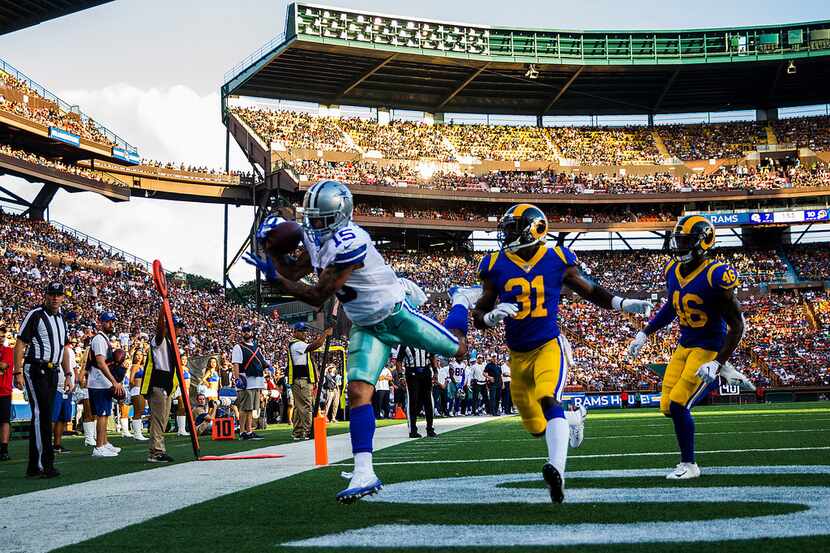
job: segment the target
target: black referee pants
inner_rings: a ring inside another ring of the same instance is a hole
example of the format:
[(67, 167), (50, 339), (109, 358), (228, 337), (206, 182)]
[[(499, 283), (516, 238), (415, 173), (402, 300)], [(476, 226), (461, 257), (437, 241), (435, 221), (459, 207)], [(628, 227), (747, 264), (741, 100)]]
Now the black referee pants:
[(48, 368), (44, 364), (24, 364), (24, 379), (30, 407), (32, 412), (31, 417), (29, 437), (29, 454), (27, 470), (27, 474), (31, 475), (54, 468), (54, 453), (52, 443), (52, 413), (58, 378), (57, 370)]
[(407, 390), (409, 398), (408, 407), (408, 415), (411, 433), (417, 432), (417, 417), (422, 408), (424, 410), (427, 426), (427, 431), (430, 432), (434, 431), (433, 421), (432, 386), (432, 376), (430, 370), (423, 370), (422, 372), (406, 375)]

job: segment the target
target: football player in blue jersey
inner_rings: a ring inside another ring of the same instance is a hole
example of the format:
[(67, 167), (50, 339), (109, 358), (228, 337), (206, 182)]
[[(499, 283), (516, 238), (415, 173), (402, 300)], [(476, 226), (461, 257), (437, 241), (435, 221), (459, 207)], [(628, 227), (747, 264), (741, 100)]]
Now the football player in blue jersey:
[[(467, 354), (466, 335), (470, 309), (480, 295), (480, 291), (468, 288), (456, 290), (453, 296), (453, 306), (443, 326), (418, 311), (417, 307), (426, 300), (425, 294), (414, 282), (398, 277), (379, 253), (367, 232), (353, 222), (353, 197), (348, 187), (338, 181), (323, 180), (308, 188), (303, 201), (303, 250), (297, 259), (282, 252), (273, 242), (271, 232), (282, 222), (274, 215), (265, 218), (257, 233), (257, 238), (267, 256), (246, 255), (245, 260), (263, 272), (269, 282), (286, 293), (313, 306), (321, 306), (330, 298), (336, 295), (352, 324), (349, 339), (347, 375), (350, 412), (349, 424), (355, 468), (348, 487), (335, 495), (338, 502), (351, 503), (364, 496), (376, 493), (383, 487), (373, 468), (372, 457), (375, 420), (371, 402), (375, 386), (393, 347), (403, 343), (443, 356), (463, 359)], [(315, 284), (307, 284), (299, 280), (313, 272), (318, 276)]]
[(672, 234), (671, 245), (675, 258), (668, 262), (664, 270), (667, 286), (668, 300), (629, 346), (629, 358), (635, 358), (651, 335), (678, 319), (680, 330), (679, 343), (668, 364), (662, 382), (660, 409), (664, 415), (672, 418), (682, 460), (667, 476), (668, 479), (690, 479), (700, 476), (700, 469), (695, 462), (694, 439), (694, 422), (690, 410), (700, 399), (704, 398), (720, 376), (732, 383), (740, 382), (754, 388), (745, 376), (738, 372), (728, 362), (743, 336), (744, 320), (735, 291), (741, 282), (734, 268), (709, 258), (715, 242), (715, 229), (708, 219), (699, 215), (686, 215), (678, 221)]
[(510, 351), (509, 365), (512, 373), (511, 394), (526, 429), (535, 436), (544, 436), (547, 444), (549, 461), (543, 465), (542, 474), (554, 503), (561, 503), (564, 498), (564, 477), (569, 437), (569, 424), (562, 403), (562, 393), (567, 380), (567, 369), (571, 359), (570, 346), (558, 327), (558, 305), (563, 284), (585, 299), (603, 308), (641, 314), (650, 313), (651, 301), (621, 298), (588, 280), (580, 273), (576, 256), (565, 246), (546, 247), (545, 242), (548, 232), (547, 219), (540, 209), (530, 204), (522, 203), (509, 208), (498, 224), (500, 250), (484, 256), (478, 270), (484, 291), (472, 311), (475, 327), (482, 329), (493, 327), (504, 320), (506, 343)]

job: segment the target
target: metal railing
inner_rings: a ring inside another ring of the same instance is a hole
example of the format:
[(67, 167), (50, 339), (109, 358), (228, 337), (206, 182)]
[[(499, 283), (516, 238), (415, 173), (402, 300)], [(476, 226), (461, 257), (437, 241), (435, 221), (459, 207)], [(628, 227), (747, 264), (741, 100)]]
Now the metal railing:
[(0, 59), (0, 70), (23, 83), (35, 93), (48, 101), (55, 103), (61, 111), (78, 115), (84, 124), (91, 122), (94, 128), (112, 143), (130, 151), (137, 151), (136, 147), (131, 145), (119, 136), (94, 120), (94, 119), (83, 113), (77, 105), (71, 105), (60, 98), (41, 85), (31, 79), (13, 66)]
[(119, 255), (125, 262), (141, 265), (148, 271), (152, 271), (152, 264), (151, 262), (123, 250), (76, 229), (54, 220), (49, 220), (49, 223), (60, 231), (82, 241), (83, 240), (91, 246), (97, 246), (103, 249), (110, 255)]
[(254, 63), (270, 52), (285, 40), (286, 33), (284, 32), (268, 41), (241, 61), (234, 65), (230, 70), (226, 71), (224, 75), (223, 84), (226, 84)]
[(533, 29), (516, 29), (436, 21), (308, 4), (294, 4), (296, 34), (300, 37), (325, 42), (353, 43), (359, 47), (438, 51), (440, 55), (472, 55), (497, 58), (532, 59), (550, 63), (622, 63), (671, 61), (677, 63), (713, 60), (718, 61), (757, 58), (773, 55), (793, 55), (797, 57), (811, 51), (830, 50), (830, 20), (782, 25), (685, 30), (599, 31), (580, 31)]

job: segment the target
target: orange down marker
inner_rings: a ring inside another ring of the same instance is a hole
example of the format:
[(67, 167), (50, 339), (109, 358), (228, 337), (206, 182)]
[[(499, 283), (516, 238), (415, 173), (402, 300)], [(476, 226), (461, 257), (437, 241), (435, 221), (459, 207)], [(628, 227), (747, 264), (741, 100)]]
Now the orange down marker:
[(315, 465), (320, 466), (328, 465), (327, 437), (326, 428), (327, 420), (325, 416), (318, 413), (313, 422), (313, 427), (315, 454)]

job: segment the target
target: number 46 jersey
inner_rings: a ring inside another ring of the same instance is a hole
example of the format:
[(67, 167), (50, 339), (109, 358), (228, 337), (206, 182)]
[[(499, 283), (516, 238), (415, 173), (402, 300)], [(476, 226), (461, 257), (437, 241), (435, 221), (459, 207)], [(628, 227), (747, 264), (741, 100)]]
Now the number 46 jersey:
[(565, 246), (557, 246), (551, 249), (541, 245), (531, 260), (526, 261), (511, 252), (499, 251), (486, 255), (482, 260), (478, 269), (479, 277), (492, 283), (498, 291), (497, 303), (511, 303), (519, 306), (519, 311), (515, 317), (505, 319), (505, 329), (506, 345), (512, 350), (518, 352), (529, 352), (558, 337), (560, 333), (558, 322), (558, 307), (565, 272), (568, 267), (577, 265), (577, 257)]
[(726, 334), (727, 326), (722, 314), (723, 290), (732, 290), (741, 284), (739, 276), (733, 268), (726, 264), (712, 260), (705, 260), (696, 268), (684, 277), (680, 270), (680, 264), (672, 259), (665, 268), (668, 297), (678, 319), (680, 328), (680, 345), (686, 348), (698, 347), (711, 351), (718, 351), (722, 348)]
[(318, 274), (330, 266), (343, 267), (361, 264), (360, 268), (353, 270), (342, 289), (336, 293), (346, 314), (353, 323), (363, 326), (370, 326), (380, 322), (392, 313), (396, 305), (402, 302), (405, 296), (404, 291), (395, 273), (387, 264), (375, 247), (369, 234), (356, 224), (351, 223), (336, 232), (320, 246), (308, 233), (304, 233), (304, 245), (310, 256), (312, 266)]

